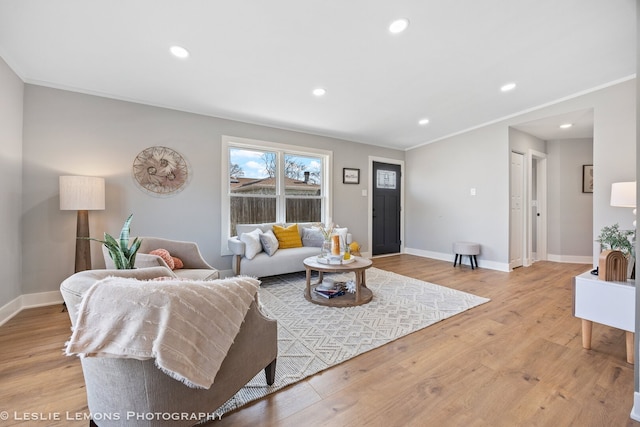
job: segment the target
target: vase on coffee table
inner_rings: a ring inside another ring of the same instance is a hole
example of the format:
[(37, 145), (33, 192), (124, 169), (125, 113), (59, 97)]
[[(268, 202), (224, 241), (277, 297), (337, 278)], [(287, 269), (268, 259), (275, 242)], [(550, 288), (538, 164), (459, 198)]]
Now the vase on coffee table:
[(331, 254), (331, 241), (329, 240), (324, 240), (322, 244), (320, 257), (321, 256), (323, 258), (329, 257)]

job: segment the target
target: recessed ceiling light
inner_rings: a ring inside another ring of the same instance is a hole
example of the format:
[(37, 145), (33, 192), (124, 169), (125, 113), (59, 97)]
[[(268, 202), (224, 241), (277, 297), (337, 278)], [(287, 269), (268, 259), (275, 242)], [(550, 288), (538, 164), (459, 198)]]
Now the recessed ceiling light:
[(408, 28), (409, 22), (409, 20), (405, 18), (401, 18), (396, 20), (395, 20), (391, 23), (389, 27), (389, 31), (394, 34), (396, 34), (400, 33), (404, 31)]
[(323, 88), (317, 88), (312, 91), (313, 95), (317, 96), (318, 97), (324, 96), (326, 94), (326, 90)]
[(512, 82), (513, 83), (509, 83), (504, 85), (499, 89), (503, 92), (505, 92), (513, 90), (516, 86), (516, 84)]
[(173, 46), (170, 48), (170, 52), (176, 57), (181, 59), (185, 59), (189, 57), (189, 51), (183, 47), (179, 46)]
[(566, 123), (561, 125), (560, 124), (560, 128), (565, 129), (567, 129), (573, 126), (572, 125), (571, 123)]
[(425, 118), (418, 120), (418, 124), (422, 126), (427, 125), (429, 123), (429, 119)]

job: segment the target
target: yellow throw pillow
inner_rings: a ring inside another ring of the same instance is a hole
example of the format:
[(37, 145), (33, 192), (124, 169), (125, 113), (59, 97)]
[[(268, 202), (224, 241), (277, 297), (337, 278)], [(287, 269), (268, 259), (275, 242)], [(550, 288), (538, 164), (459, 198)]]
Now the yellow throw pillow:
[(297, 224), (294, 224), (288, 227), (284, 227), (276, 225), (273, 226), (273, 231), (278, 241), (280, 249), (302, 247), (302, 243)]

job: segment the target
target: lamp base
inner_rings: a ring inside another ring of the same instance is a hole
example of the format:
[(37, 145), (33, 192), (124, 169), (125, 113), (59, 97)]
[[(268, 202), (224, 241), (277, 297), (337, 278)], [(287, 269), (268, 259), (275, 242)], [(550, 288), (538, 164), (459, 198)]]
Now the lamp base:
[(88, 210), (77, 210), (77, 235), (76, 242), (75, 265), (75, 272), (78, 272), (92, 269), (89, 234)]

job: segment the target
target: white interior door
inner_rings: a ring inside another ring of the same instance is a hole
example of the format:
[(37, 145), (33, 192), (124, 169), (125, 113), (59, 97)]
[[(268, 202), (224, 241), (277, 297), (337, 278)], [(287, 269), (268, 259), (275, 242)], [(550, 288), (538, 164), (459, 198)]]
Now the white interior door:
[(524, 154), (513, 152), (511, 154), (510, 181), (510, 259), (509, 263), (510, 268), (515, 268), (523, 265), (524, 227), (523, 192), (524, 194)]

